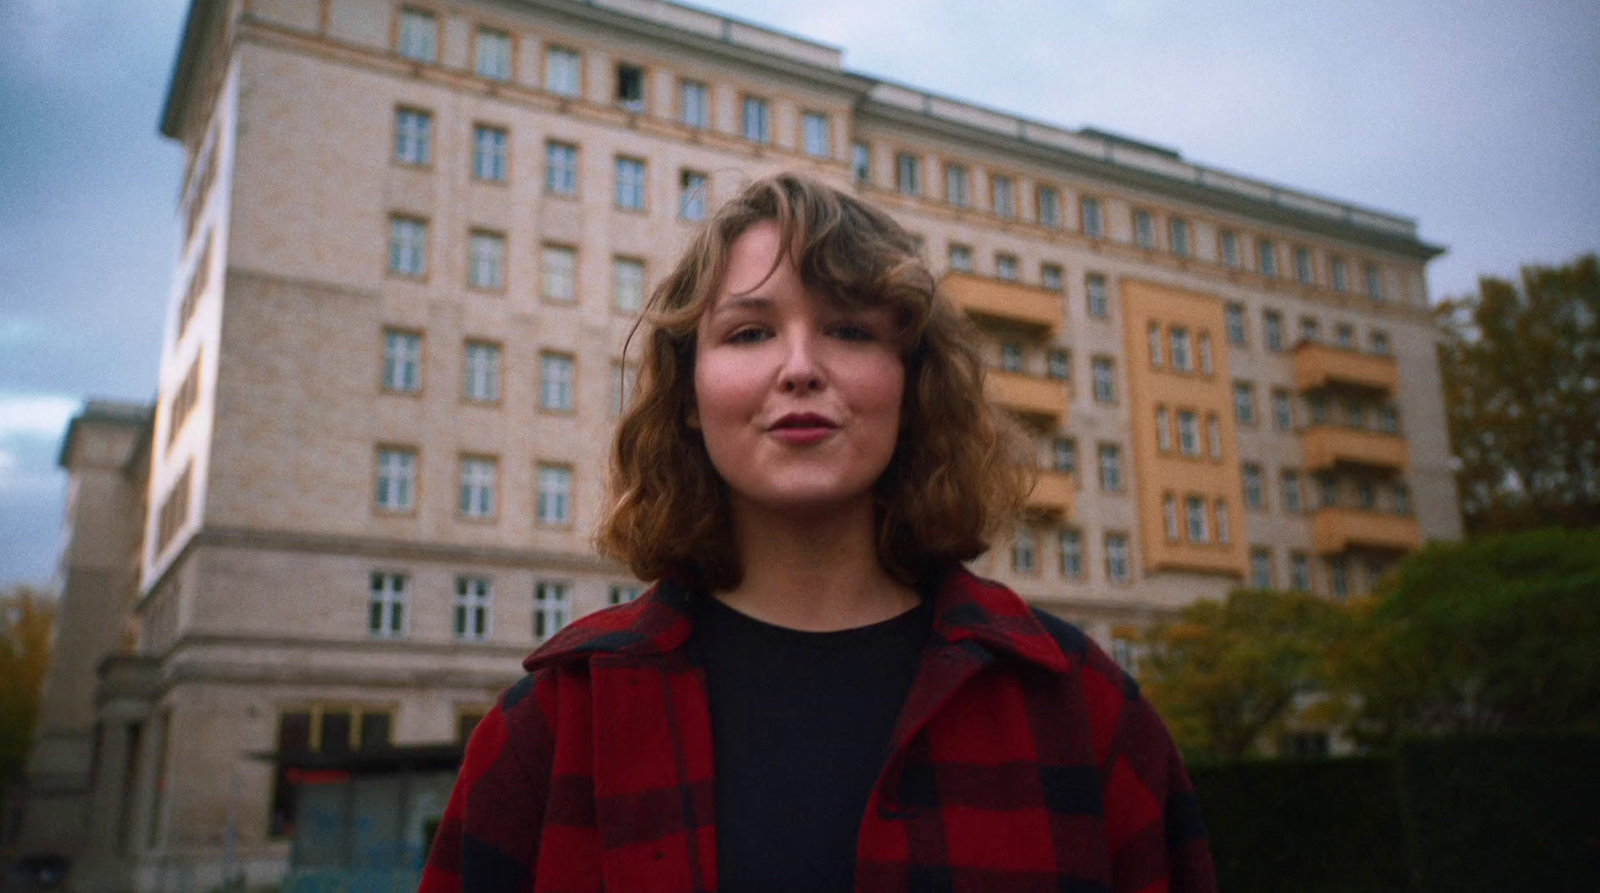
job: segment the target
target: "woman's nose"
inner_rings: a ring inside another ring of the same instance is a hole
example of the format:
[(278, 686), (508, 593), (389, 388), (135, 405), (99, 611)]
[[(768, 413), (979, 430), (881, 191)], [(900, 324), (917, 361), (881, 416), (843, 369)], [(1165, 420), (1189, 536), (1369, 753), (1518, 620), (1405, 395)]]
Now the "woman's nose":
[(823, 367), (819, 360), (814, 336), (807, 333), (798, 333), (787, 340), (784, 362), (779, 379), (780, 389), (785, 392), (805, 392), (818, 390), (824, 386), (826, 380)]

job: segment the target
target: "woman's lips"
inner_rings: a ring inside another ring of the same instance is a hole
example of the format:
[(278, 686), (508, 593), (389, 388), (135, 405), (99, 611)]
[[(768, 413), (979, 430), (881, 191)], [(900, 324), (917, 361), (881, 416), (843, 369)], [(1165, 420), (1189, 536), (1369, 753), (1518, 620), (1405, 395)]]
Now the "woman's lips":
[(811, 413), (796, 413), (782, 416), (769, 427), (767, 433), (782, 442), (794, 445), (807, 445), (819, 442), (838, 430), (838, 426), (826, 417)]

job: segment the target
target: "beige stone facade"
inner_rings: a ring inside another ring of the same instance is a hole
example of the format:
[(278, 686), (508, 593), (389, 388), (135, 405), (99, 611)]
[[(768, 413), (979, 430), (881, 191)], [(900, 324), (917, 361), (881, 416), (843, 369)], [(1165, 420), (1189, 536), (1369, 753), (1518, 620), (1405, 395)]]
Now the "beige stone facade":
[(927, 258), (977, 324), (995, 370), (989, 391), (1036, 432), (1043, 474), (1017, 541), (1000, 544), (975, 567), (1110, 642), (1191, 600), (1253, 583), (1357, 594), (1397, 555), (1425, 540), (1460, 536), (1424, 270), (1439, 250), (1418, 240), (1414, 222), (1191, 165), (1175, 153), (1117, 137), (1028, 121), (846, 71), (836, 49), (657, 0), (218, 0), (193, 3), (161, 127), (189, 156), (178, 219), (186, 244), (177, 268), (149, 456), (135, 646), (102, 669), (100, 724), (120, 731), (102, 751), (98, 889), (204, 889), (232, 871), (264, 883), (281, 875), (292, 846), (274, 809), (273, 750), (452, 741), (519, 672), (518, 659), (561, 622), (634, 594), (640, 584), (589, 546), (603, 498), (605, 451), (628, 380), (621, 352), (640, 297), (672, 264), (701, 213), (763, 174), (791, 169), (817, 175), (884, 207), (920, 236)]

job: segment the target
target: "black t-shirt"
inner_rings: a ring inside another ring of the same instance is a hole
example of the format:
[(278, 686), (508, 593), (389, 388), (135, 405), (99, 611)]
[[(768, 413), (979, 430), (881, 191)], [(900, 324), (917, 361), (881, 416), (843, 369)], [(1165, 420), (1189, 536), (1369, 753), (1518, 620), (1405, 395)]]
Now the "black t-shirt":
[(853, 889), (857, 837), (870, 794), (888, 754), (889, 742), (932, 627), (931, 599), (896, 617), (870, 626), (834, 632), (800, 632), (749, 618), (708, 596), (697, 598), (690, 651), (706, 670), (713, 733), (719, 888), (726, 893), (847, 893)]

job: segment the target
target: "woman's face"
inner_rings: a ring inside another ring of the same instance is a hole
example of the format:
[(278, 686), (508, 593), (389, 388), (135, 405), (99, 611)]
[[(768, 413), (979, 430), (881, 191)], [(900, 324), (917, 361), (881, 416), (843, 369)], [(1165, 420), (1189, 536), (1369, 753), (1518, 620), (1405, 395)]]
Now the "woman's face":
[(778, 225), (769, 221), (754, 225), (733, 242), (725, 277), (711, 305), (699, 321), (695, 370), (695, 407), (689, 422), (701, 431), (713, 464), (730, 489), (735, 505), (809, 514), (841, 509), (871, 498), (871, 489), (890, 461), (898, 438), (904, 377), (892, 316), (887, 309), (845, 310), (806, 290), (791, 260), (772, 268), (780, 250)]

